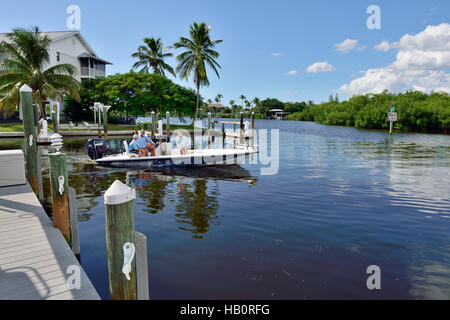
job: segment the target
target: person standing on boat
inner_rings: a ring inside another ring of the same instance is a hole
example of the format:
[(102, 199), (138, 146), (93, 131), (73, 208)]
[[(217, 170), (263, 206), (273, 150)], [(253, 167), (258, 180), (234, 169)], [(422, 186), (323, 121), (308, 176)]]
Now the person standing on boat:
[(133, 139), (130, 143), (128, 148), (128, 152), (133, 153), (138, 153), (137, 140), (138, 142), (139, 136), (136, 134), (133, 135)]
[(146, 157), (148, 156), (148, 152), (147, 143), (150, 143), (151, 147), (150, 146), (152, 156), (156, 155), (155, 154), (154, 142), (146, 136), (145, 135), (145, 130), (142, 129), (140, 132), (140, 136), (138, 139), (137, 143), (137, 147), (139, 154), (137, 154), (141, 157), (145, 156)]
[(173, 139), (174, 147), (179, 150), (182, 155), (186, 154), (190, 143), (189, 142), (188, 138), (185, 136), (183, 134), (181, 130), (178, 130), (177, 132), (177, 136)]

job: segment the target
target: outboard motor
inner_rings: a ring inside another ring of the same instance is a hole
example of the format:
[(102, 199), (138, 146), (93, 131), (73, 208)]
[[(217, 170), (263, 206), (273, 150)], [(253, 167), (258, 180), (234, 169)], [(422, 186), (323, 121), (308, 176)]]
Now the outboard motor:
[(89, 139), (87, 145), (87, 149), (89, 157), (93, 160), (99, 159), (110, 153), (110, 149), (107, 147), (106, 142), (104, 139), (98, 138), (91, 138), (93, 139)]

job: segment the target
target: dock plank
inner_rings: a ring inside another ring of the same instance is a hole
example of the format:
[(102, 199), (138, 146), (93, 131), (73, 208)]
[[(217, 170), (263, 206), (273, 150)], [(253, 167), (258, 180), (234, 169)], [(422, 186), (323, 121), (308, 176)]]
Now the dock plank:
[[(0, 299), (13, 300), (38, 299), (61, 300), (65, 299), (96, 300), (100, 298), (85, 272), (82, 268), (59, 230), (55, 229), (29, 185), (5, 187), (0, 188)], [(73, 274), (66, 273), (69, 266), (79, 267), (81, 288), (77, 289), (68, 285), (68, 277)]]

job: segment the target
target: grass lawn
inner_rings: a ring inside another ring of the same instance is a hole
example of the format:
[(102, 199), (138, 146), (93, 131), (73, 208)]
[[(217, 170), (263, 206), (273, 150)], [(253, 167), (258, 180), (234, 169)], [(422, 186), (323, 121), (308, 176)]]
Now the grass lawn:
[[(24, 131), (22, 123), (1, 123), (0, 126), (0, 132), (22, 132)], [(53, 130), (53, 126), (50, 124), (49, 123), (48, 128), (49, 130)]]

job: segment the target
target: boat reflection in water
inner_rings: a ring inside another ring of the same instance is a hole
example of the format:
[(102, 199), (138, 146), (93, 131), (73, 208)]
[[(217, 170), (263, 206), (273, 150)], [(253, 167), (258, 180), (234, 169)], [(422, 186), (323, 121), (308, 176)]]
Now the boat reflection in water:
[(234, 181), (248, 183), (251, 187), (257, 184), (257, 178), (251, 176), (247, 170), (237, 165), (226, 165), (222, 166), (194, 167), (170, 167), (148, 170), (126, 171), (126, 184), (136, 190), (137, 200), (136, 210), (147, 212), (154, 215), (165, 210), (175, 213), (175, 221), (179, 230), (191, 232), (193, 238), (200, 239), (209, 231), (211, 225), (220, 225), (220, 217), (217, 213), (219, 205), (218, 198), (220, 194), (218, 180)]

